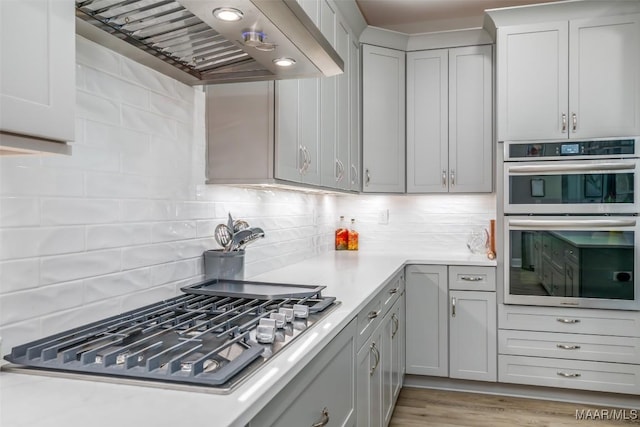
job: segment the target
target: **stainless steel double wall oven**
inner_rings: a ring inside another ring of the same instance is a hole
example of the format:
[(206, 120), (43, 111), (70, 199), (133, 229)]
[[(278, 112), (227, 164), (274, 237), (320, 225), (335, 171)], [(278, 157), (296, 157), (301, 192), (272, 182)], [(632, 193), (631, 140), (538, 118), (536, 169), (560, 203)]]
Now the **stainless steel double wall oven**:
[(637, 192), (640, 187), (640, 157), (638, 153), (640, 137), (634, 138), (617, 138), (582, 141), (538, 142), (504, 142), (503, 147), (503, 233), (505, 293), (503, 302), (514, 304), (583, 307), (630, 310), (640, 310), (640, 288), (637, 276), (640, 234), (638, 224), (640, 208), (640, 199)]

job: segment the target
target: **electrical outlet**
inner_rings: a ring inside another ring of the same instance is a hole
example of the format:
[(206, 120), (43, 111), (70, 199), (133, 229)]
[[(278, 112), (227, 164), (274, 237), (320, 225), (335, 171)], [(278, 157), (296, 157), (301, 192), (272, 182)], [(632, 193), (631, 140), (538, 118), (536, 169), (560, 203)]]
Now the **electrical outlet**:
[(380, 210), (378, 214), (378, 224), (384, 225), (388, 225), (389, 221), (389, 209), (382, 209), (384, 210)]

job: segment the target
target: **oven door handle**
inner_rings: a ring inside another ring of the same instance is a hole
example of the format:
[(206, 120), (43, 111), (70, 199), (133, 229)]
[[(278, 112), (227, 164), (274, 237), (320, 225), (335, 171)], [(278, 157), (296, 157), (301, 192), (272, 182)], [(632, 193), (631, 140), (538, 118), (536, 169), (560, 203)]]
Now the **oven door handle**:
[(508, 219), (508, 225), (511, 227), (517, 227), (536, 228), (549, 229), (549, 227), (561, 227), (564, 229), (571, 229), (587, 227), (592, 228), (630, 227), (634, 227), (636, 224), (636, 219), (631, 218), (619, 219), (578, 219), (574, 217), (566, 220), (559, 219), (550, 220), (542, 219)]
[(560, 172), (564, 172), (568, 173), (575, 172), (607, 172), (634, 171), (636, 168), (636, 162), (619, 162), (597, 163), (571, 164), (555, 164), (551, 162), (543, 164), (527, 165), (509, 165), (507, 168), (507, 173), (512, 175), (521, 174)]

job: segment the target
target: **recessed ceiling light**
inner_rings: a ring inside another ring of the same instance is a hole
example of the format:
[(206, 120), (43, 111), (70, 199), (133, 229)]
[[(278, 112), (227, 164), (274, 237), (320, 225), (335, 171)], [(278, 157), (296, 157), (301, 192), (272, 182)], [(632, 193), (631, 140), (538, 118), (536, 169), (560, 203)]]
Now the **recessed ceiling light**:
[(217, 8), (213, 10), (213, 15), (218, 19), (224, 21), (230, 22), (234, 21), (238, 21), (242, 19), (243, 15), (242, 11), (234, 8), (228, 7), (220, 7), (222, 8)]
[(293, 59), (291, 58), (282, 57), (284, 58), (277, 58), (273, 60), (274, 64), (278, 66), (284, 67), (288, 67), (293, 65), (297, 62)]

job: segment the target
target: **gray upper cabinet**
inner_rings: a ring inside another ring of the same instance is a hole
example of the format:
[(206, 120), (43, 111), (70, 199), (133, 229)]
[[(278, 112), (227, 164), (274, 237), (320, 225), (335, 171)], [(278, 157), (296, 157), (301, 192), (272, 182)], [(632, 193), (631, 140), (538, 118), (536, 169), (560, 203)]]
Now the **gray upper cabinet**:
[(640, 14), (623, 15), (537, 24), (505, 26), (497, 30), (498, 133), (498, 140), (534, 140), (603, 137), (635, 135), (640, 134), (640, 60), (637, 55), (640, 50)]
[(360, 149), (358, 113), (358, 99), (359, 75), (357, 42), (339, 12), (334, 2), (330, 0), (314, 1), (301, 1), (304, 10), (344, 60), (344, 73), (333, 77), (213, 85), (207, 87), (208, 153), (207, 182), (211, 184), (289, 184), (352, 191), (359, 191), (359, 157)]
[(74, 1), (53, 1), (20, 0), (22, 1), (0, 1), (0, 34), (2, 57), (0, 69), (0, 152), (46, 152), (70, 154), (70, 147), (64, 142), (73, 141), (75, 137), (75, 32)]
[(407, 193), (465, 192), (492, 192), (493, 149), (492, 112), (493, 100), (492, 47), (488, 45), (412, 52), (407, 54)]
[(405, 193), (405, 52), (364, 44), (362, 48), (362, 116), (363, 126), (362, 130), (363, 170), (363, 192)]

